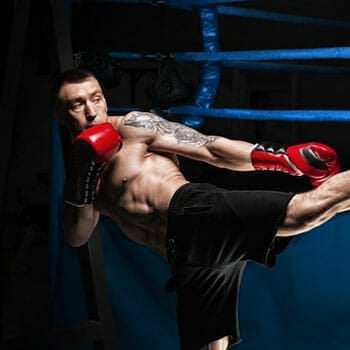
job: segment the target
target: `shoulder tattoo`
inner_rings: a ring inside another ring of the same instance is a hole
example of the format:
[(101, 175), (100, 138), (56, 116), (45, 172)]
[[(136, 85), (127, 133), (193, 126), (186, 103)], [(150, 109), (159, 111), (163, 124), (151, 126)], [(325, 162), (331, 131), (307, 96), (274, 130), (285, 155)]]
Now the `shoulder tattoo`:
[(217, 138), (214, 136), (208, 136), (201, 133), (191, 128), (181, 124), (175, 122), (171, 122), (156, 115), (152, 113), (144, 112), (130, 112), (124, 121), (124, 125), (136, 127), (149, 129), (156, 133), (167, 134), (174, 137), (179, 144), (183, 143), (201, 146), (212, 142)]

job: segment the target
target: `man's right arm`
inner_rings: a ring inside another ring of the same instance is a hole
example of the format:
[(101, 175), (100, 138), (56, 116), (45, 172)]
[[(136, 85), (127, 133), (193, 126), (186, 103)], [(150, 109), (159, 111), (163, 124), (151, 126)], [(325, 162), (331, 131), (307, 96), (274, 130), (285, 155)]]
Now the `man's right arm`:
[(93, 204), (90, 204), (84, 207), (76, 207), (66, 203), (65, 202), (63, 212), (63, 226), (64, 236), (66, 241), (70, 246), (77, 247), (82, 245), (86, 243), (90, 237), (93, 231), (99, 220), (100, 214), (95, 208)]
[(73, 142), (70, 158), (67, 166), (65, 186), (64, 187), (64, 201), (63, 224), (64, 235), (68, 244), (74, 246), (79, 246), (87, 242), (98, 222), (100, 214), (94, 205), (95, 195), (98, 180), (102, 169), (104, 165), (111, 157), (114, 153), (120, 149), (122, 142), (121, 138), (112, 125), (108, 123), (103, 123), (90, 128), (81, 133)]

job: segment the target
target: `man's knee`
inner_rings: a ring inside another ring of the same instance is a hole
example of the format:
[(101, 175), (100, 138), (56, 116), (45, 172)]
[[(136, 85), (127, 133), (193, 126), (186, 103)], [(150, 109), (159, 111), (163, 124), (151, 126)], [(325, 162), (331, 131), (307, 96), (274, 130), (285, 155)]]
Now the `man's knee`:
[(291, 199), (287, 207), (285, 217), (278, 230), (277, 235), (280, 236), (287, 236), (296, 235), (310, 230), (318, 225), (321, 221), (323, 210), (322, 202), (313, 196), (313, 191), (297, 194)]
[(229, 337), (224, 337), (218, 340), (214, 341), (203, 348), (200, 350), (227, 350), (229, 343)]

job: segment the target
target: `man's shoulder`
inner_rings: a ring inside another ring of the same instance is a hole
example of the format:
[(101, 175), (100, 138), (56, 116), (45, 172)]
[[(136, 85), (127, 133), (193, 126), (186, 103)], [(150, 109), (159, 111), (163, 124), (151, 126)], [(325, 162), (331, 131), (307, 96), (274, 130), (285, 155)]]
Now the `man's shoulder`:
[(151, 120), (160, 119), (161, 117), (154, 113), (145, 111), (131, 111), (124, 116), (125, 120)]
[(124, 117), (123, 124), (128, 126), (132, 126), (140, 128), (155, 130), (164, 120), (159, 116), (153, 113), (149, 112), (133, 111), (135, 112), (130, 112)]
[(111, 122), (116, 129), (122, 136), (123, 138), (132, 139), (138, 139), (142, 142), (146, 142), (144, 138), (149, 138), (154, 131), (154, 118), (152, 113), (135, 111), (132, 111), (123, 116), (117, 117), (114, 119), (112, 116)]

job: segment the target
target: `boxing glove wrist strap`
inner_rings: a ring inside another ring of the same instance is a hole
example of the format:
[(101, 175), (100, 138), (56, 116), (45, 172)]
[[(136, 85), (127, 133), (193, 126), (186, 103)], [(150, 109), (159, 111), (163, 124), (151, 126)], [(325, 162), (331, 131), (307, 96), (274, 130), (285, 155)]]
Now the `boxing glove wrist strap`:
[(103, 167), (103, 163), (96, 163), (93, 159), (84, 167), (86, 171), (81, 171), (72, 176), (72, 175), (67, 178), (66, 184), (64, 190), (64, 202), (68, 204), (72, 205), (76, 207), (84, 207), (94, 202), (97, 181), (101, 173)]
[(72, 150), (70, 165), (67, 172), (67, 176), (64, 189), (64, 201), (69, 204), (78, 207), (82, 207), (92, 203), (95, 198), (95, 193), (97, 182), (101, 172), (104, 162), (96, 162), (94, 159), (94, 152), (91, 146), (87, 143), (80, 140), (73, 145), (73, 152)]
[(265, 144), (256, 144), (253, 149), (251, 153), (251, 160), (253, 165), (256, 170), (266, 170), (286, 172), (287, 173), (294, 176), (302, 176), (303, 173), (289, 158), (283, 146), (279, 147), (275, 145)]
[(110, 123), (101, 123), (85, 130), (74, 140), (68, 169), (67, 170), (67, 177), (64, 192), (64, 198), (65, 202), (78, 207), (83, 207), (94, 202), (97, 183), (103, 167), (106, 162), (108, 162), (114, 153), (119, 151), (122, 145), (122, 140), (120, 136)]

